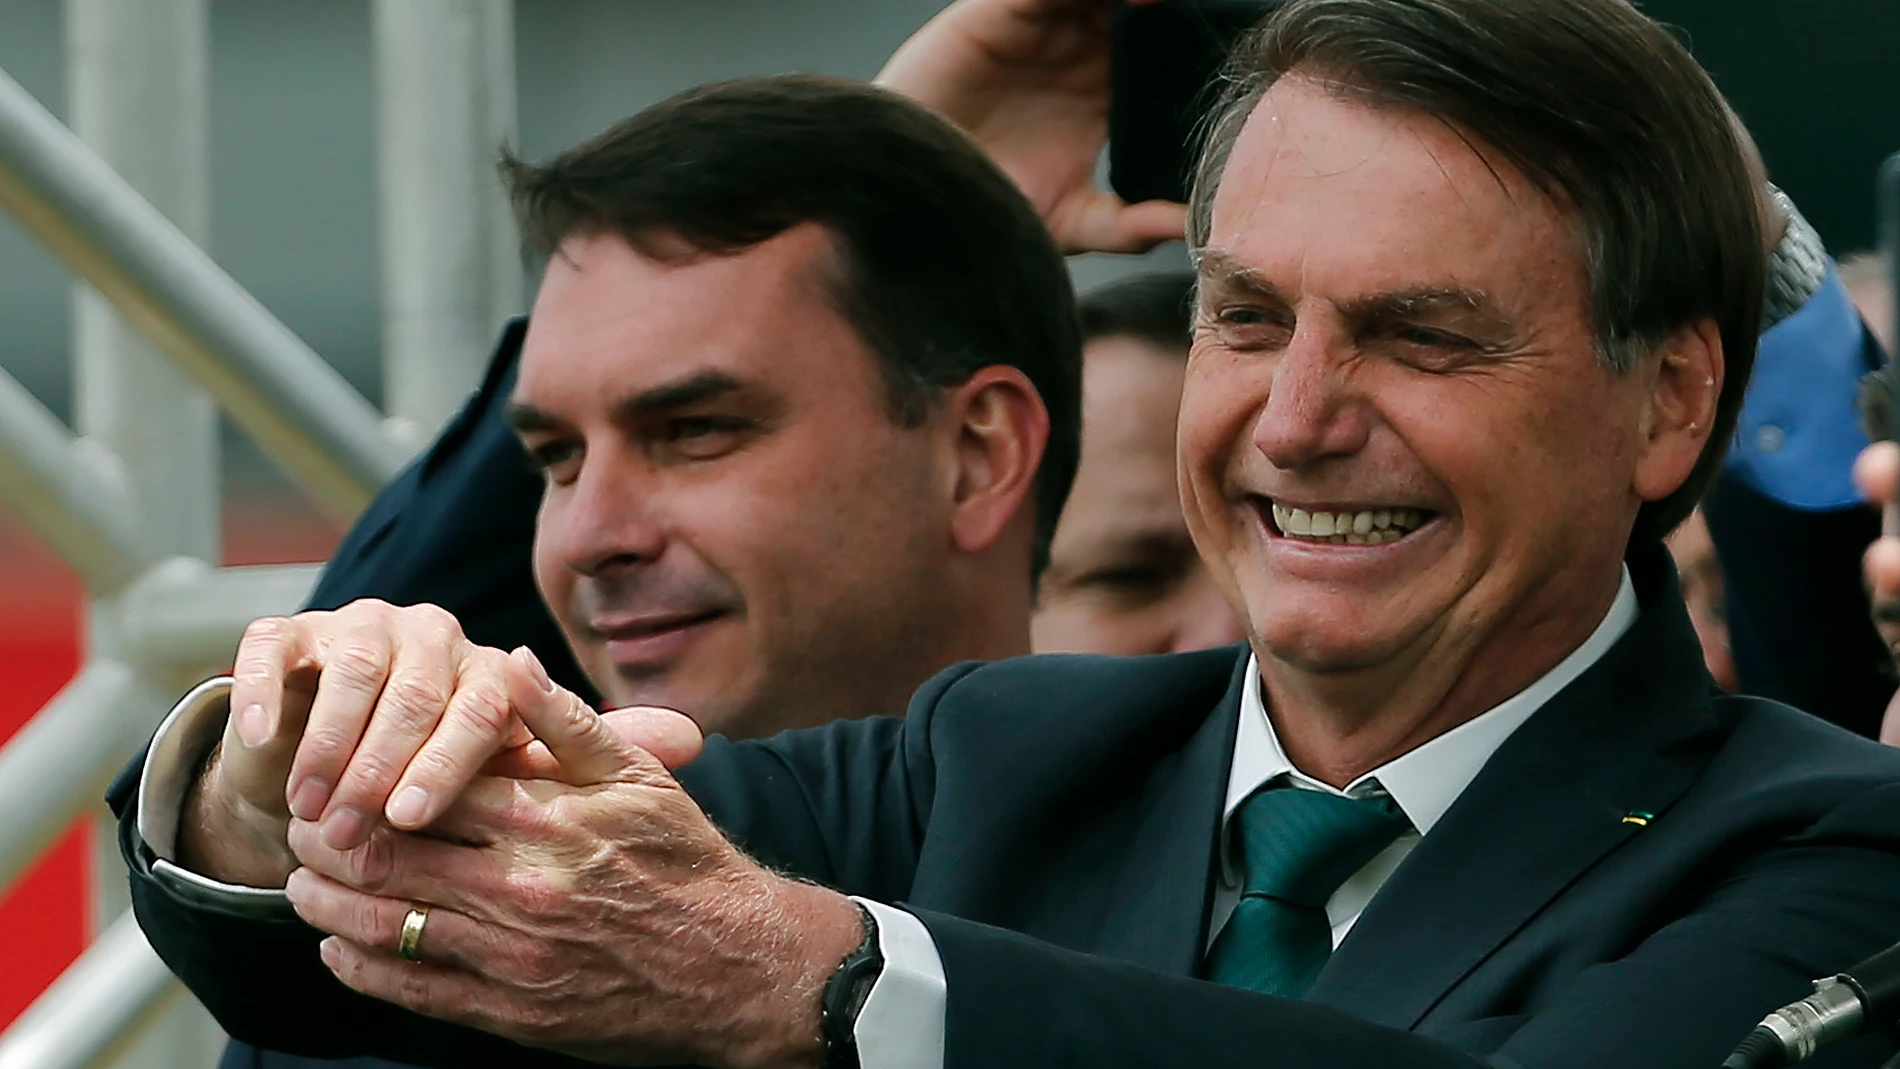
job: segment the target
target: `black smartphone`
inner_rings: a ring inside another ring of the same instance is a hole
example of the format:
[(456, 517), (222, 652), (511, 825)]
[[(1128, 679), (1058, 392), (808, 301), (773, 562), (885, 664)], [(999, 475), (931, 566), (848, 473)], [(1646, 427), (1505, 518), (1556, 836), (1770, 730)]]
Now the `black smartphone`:
[[(1900, 353), (1887, 353), (1881, 367), (1862, 378), (1858, 400), (1864, 428), (1871, 440), (1900, 440), (1900, 362)], [(1887, 280), (1893, 296), (1889, 311), (1894, 329), (1900, 332), (1900, 153), (1886, 159), (1879, 173), (1877, 188), (1877, 220), (1882, 254), (1888, 270)]]
[(1199, 145), (1202, 120), (1219, 98), (1217, 79), (1233, 46), (1277, 4), (1278, 0), (1166, 0), (1162, 3), (1118, 8), (1113, 26), (1109, 163), (1111, 188), (1128, 203), (1159, 199), (1185, 202)]

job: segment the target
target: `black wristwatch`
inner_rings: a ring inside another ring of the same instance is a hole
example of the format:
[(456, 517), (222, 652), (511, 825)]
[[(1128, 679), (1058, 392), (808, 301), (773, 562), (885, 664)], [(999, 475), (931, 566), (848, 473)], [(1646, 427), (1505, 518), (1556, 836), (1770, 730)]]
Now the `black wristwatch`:
[(824, 1046), (822, 1061), (823, 1069), (859, 1069), (860, 1063), (855, 1034), (857, 1020), (884, 965), (875, 919), (869, 910), (859, 904), (864, 934), (862, 942), (842, 963), (826, 984), (822, 1001), (821, 1035)]
[(1768, 191), (1786, 217), (1787, 225), (1781, 240), (1770, 255), (1764, 297), (1764, 332), (1803, 308), (1825, 282), (1829, 268), (1828, 255), (1820, 237), (1785, 192), (1770, 183)]

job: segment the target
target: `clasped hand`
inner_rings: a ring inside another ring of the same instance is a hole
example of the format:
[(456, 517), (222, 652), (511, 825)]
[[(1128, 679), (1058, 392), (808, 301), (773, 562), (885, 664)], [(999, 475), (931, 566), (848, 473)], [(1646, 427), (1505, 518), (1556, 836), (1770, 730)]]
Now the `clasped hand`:
[[(670, 710), (635, 709), (597, 715), (576, 696), (555, 686), (529, 650), (506, 653), (473, 645), (444, 611), (365, 601), (337, 610), (258, 622), (247, 633), (236, 661), (227, 734), (196, 795), (185, 863), (221, 876), (275, 872), (300, 917), (329, 936), (320, 944), (324, 963), (350, 988), (425, 1014), (594, 1060), (743, 1066), (810, 1063), (818, 1054), (819, 991), (861, 935), (856, 909), (842, 895), (766, 871), (728, 842), (669, 771), (697, 756), (702, 740), (691, 720)], [(417, 964), (396, 955), (404, 916), (417, 905), (429, 908)]]
[[(721, 837), (669, 772), (698, 754), (701, 736), (685, 716), (657, 709), (595, 715), (577, 697), (554, 686), (527, 650), (507, 654), (471, 644), (445, 611), (362, 602), (337, 611), (259, 622), (247, 634), (237, 659), (226, 735), (191, 797), (180, 830), (179, 861), (205, 874), (254, 886), (284, 886), (299, 914), (326, 933), (322, 957), (343, 982), (364, 993), (522, 1041), (605, 1061), (679, 1060), (709, 1065), (815, 1064), (818, 1055), (819, 988), (862, 935), (856, 907), (840, 895), (764, 871)], [(1136, 251), (1182, 235), (1184, 206), (1159, 202), (1127, 206), (1092, 180), (1107, 129), (1109, 24), (1117, 0), (958, 0), (909, 41), (877, 79), (961, 125), (1025, 191), (1065, 251)], [(395, 956), (403, 919), (415, 904), (431, 906), (417, 965)]]

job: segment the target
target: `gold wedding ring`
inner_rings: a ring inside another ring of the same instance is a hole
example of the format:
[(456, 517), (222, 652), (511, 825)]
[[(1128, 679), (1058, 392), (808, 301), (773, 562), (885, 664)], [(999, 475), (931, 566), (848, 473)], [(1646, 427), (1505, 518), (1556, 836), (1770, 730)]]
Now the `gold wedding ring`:
[(429, 913), (428, 906), (417, 905), (409, 910), (403, 920), (397, 950), (402, 958), (413, 963), (421, 963), (420, 944)]

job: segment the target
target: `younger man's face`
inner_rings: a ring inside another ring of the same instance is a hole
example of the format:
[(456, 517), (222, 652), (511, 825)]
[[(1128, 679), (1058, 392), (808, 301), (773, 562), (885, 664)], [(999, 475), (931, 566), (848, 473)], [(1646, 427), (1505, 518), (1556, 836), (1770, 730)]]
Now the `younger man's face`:
[(536, 579), (584, 668), (613, 705), (658, 704), (686, 711), (708, 730), (744, 736), (877, 711), (889, 686), (877, 673), (883, 654), (915, 639), (933, 612), (932, 583), (949, 551), (929, 435), (894, 423), (875, 357), (825, 289), (833, 251), (826, 231), (807, 224), (737, 255), (650, 258), (615, 236), (576, 237), (551, 258), (525, 343), (512, 417), (524, 444), (547, 478), (534, 552)]

